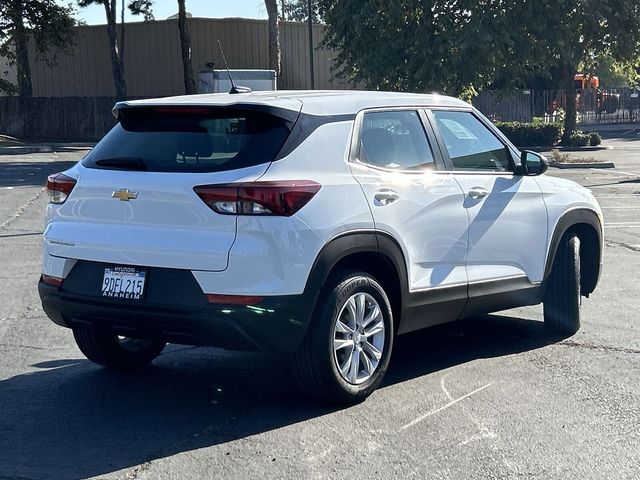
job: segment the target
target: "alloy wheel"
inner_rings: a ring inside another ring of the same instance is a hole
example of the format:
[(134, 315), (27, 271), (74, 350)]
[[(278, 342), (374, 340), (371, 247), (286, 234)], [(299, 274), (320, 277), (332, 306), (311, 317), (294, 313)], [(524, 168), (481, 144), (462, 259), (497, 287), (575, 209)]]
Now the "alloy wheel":
[(366, 293), (360, 292), (351, 296), (343, 306), (335, 321), (333, 341), (334, 357), (335, 364), (343, 379), (349, 383), (356, 385), (364, 383), (371, 378), (378, 366), (383, 355), (385, 336), (385, 326), (383, 314), (379, 304), (374, 297)]

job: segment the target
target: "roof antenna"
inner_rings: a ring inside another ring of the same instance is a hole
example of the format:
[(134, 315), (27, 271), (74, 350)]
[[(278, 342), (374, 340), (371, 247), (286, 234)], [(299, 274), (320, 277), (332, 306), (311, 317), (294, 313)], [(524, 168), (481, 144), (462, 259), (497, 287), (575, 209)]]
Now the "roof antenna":
[(218, 38), (217, 42), (229, 77), (232, 87), (228, 93), (230, 94), (247, 93), (251, 93), (251, 89), (249, 87), (241, 86), (236, 86), (229, 69), (225, 56), (220, 40)]

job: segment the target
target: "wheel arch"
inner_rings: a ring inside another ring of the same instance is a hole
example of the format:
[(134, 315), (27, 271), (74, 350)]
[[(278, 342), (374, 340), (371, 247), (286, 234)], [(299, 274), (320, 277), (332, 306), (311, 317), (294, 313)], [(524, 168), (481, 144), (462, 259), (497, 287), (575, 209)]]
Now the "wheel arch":
[(568, 211), (562, 215), (556, 224), (551, 240), (546, 261), (543, 284), (546, 286), (560, 242), (568, 232), (575, 233), (580, 241), (581, 289), (583, 295), (587, 296), (595, 290), (601, 273), (603, 246), (603, 234), (601, 221), (596, 212), (588, 209), (581, 208)]
[(350, 269), (364, 271), (374, 276), (381, 284), (389, 298), (394, 316), (394, 329), (398, 327), (408, 283), (406, 265), (401, 248), (393, 238), (386, 234), (372, 230), (344, 232), (330, 240), (320, 251), (312, 268), (305, 289), (309, 296), (313, 298), (311, 312), (315, 311), (319, 295), (330, 274), (337, 269)]

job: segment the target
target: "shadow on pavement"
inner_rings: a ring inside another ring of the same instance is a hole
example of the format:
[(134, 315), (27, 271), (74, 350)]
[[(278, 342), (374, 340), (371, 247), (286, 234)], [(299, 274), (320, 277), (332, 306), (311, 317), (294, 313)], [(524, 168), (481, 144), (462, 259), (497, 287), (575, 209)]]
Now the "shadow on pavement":
[(48, 175), (52, 173), (60, 172), (68, 169), (76, 163), (75, 161), (45, 161), (41, 162), (4, 162), (0, 163), (0, 187), (5, 187), (10, 186), (14, 187), (19, 186), (40, 186), (44, 187)]
[(632, 142), (640, 140), (640, 125), (636, 124), (625, 124), (623, 125), (584, 126), (582, 129), (589, 132), (594, 131), (599, 133), (603, 140), (612, 140), (620, 142)]
[[(216, 349), (170, 346), (152, 365), (142, 370), (130, 372), (115, 372), (100, 368), (83, 359), (54, 360), (33, 365), (38, 371), (19, 375), (0, 382), (0, 477), (48, 478), (67, 479), (102, 475), (175, 454), (227, 442), (332, 413), (336, 408), (313, 404), (298, 395), (283, 360), (256, 353), (233, 353)], [(556, 340), (547, 334), (542, 323), (503, 316), (492, 315), (426, 330), (398, 338), (391, 364), (380, 394), (402, 394), (396, 385), (406, 380), (426, 375), (479, 358), (496, 357), (540, 348)]]

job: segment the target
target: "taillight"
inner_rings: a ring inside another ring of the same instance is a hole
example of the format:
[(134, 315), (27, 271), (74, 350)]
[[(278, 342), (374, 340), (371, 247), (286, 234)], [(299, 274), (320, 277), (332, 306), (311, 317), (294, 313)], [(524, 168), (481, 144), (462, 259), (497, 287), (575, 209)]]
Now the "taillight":
[(68, 176), (61, 173), (57, 173), (48, 176), (47, 181), (46, 188), (50, 198), (50, 203), (56, 204), (60, 204), (64, 203), (76, 184), (76, 180)]
[(320, 189), (321, 185), (313, 181), (301, 180), (290, 180), (286, 181), (268, 181), (237, 184), (194, 186), (195, 193), (213, 210), (218, 213), (228, 215), (257, 215), (290, 216), (294, 214), (307, 204)]
[(43, 282), (49, 285), (58, 287), (62, 285), (64, 279), (57, 277), (56, 277), (43, 274), (42, 275), (41, 277)]

